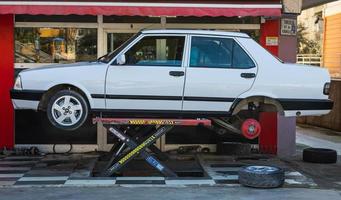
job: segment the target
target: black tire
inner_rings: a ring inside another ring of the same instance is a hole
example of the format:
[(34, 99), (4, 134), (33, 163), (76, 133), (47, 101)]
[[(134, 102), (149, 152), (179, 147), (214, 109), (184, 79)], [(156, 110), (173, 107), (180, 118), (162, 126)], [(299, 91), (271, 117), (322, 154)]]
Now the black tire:
[(307, 148), (303, 150), (303, 161), (307, 162), (316, 163), (326, 163), (324, 164), (332, 163), (336, 163), (337, 161), (337, 153), (336, 151), (331, 149), (317, 148)]
[[(239, 183), (244, 186), (258, 188), (276, 188), (280, 187), (284, 184), (285, 176), (284, 170), (280, 168), (271, 166), (244, 166), (239, 172)], [(264, 170), (258, 170), (252, 169), (256, 167), (263, 167)], [(267, 168), (271, 168), (269, 170), (265, 169)]]
[[(72, 131), (77, 129), (83, 125), (86, 120), (88, 116), (89, 111), (89, 107), (87, 102), (83, 96), (77, 92), (72, 90), (61, 90), (54, 94), (49, 100), (47, 106), (47, 116), (50, 122), (54, 127), (67, 131)], [(66, 95), (71, 96), (77, 100), (78, 100), (82, 108), (82, 113), (77, 120), (77, 123), (76, 123), (72, 125), (62, 125), (56, 121), (52, 115), (52, 107), (55, 101), (61, 97), (65, 96)]]

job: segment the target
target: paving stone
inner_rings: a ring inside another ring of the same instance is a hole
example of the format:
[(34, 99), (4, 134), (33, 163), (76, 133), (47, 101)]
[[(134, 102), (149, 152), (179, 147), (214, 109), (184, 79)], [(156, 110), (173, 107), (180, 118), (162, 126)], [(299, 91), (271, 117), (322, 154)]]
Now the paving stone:
[(67, 181), (18, 181), (13, 185), (62, 185)]
[(32, 181), (30, 182), (35, 181), (58, 181), (67, 180), (68, 178), (68, 176), (51, 176), (47, 177), (22, 177), (17, 181)]
[(163, 177), (117, 177), (116, 180), (120, 181), (124, 180), (125, 181), (129, 181), (133, 180), (131, 181), (138, 180), (165, 180), (165, 178)]
[(15, 181), (0, 181), (0, 186), (8, 186), (13, 185), (17, 182)]
[(215, 184), (214, 180), (210, 179), (211, 180), (166, 180), (166, 184), (169, 185), (213, 185)]
[(116, 180), (91, 180), (87, 179), (89, 180), (67, 180), (65, 183), (65, 185), (88, 185), (86, 186), (93, 185), (97, 186), (114, 185), (116, 182)]

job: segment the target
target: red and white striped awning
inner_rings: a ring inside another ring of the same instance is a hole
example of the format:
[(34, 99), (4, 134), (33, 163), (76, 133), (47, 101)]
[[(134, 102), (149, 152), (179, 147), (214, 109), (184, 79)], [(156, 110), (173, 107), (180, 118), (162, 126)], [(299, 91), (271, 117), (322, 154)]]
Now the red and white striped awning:
[(40, 14), (49, 15), (68, 15), (72, 14), (79, 15), (107, 15), (130, 16), (199, 16), (210, 16), (214, 17), (221, 16), (229, 17), (236, 16), (280, 16), (282, 5), (279, 1), (274, 1), (277, 3), (256, 3), (260, 1), (253, 1), (237, 3), (226, 3), (223, 1), (187, 1), (178, 2), (172, 1), (168, 2), (164, 1), (162, 2), (150, 1), (144, 2), (140, 1), (136, 2), (130, 1), (123, 2), (111, 1), (103, 1), (99, 2), (89, 1), (0, 1), (0, 14), (29, 14), (36, 15)]

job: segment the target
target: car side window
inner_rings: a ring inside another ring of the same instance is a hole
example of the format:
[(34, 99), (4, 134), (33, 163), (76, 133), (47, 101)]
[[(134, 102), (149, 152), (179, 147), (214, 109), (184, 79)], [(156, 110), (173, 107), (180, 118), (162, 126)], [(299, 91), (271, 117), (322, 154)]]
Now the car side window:
[(191, 44), (190, 63), (190, 67), (201, 67), (224, 68), (228, 68), (232, 66), (232, 48), (233, 40), (231, 39), (212, 37), (192, 37)]
[(222, 68), (249, 68), (254, 67), (254, 63), (251, 59), (239, 45), (234, 40), (230, 38), (209, 37), (205, 37), (193, 36), (191, 42), (190, 67)]
[(125, 53), (126, 59), (126, 65), (145, 66), (179, 66), (180, 68), (182, 62), (183, 56), (185, 37), (183, 36), (146, 36), (139, 41), (131, 48)]
[(249, 57), (245, 51), (241, 48), (239, 44), (234, 41), (233, 52), (233, 68), (244, 69), (255, 67), (255, 65), (251, 58)]

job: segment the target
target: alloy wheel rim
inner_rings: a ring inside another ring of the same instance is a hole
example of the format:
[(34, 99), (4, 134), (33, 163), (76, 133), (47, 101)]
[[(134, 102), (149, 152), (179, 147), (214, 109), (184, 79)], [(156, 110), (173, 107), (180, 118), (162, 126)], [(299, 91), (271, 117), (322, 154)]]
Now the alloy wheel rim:
[(83, 109), (81, 104), (79, 100), (72, 96), (68, 95), (64, 95), (55, 100), (52, 106), (51, 113), (53, 118), (59, 125), (66, 126), (71, 126), (79, 122), (83, 112)]
[(248, 166), (247, 169), (248, 170), (256, 172), (272, 172), (277, 170), (277, 168), (269, 166)]

